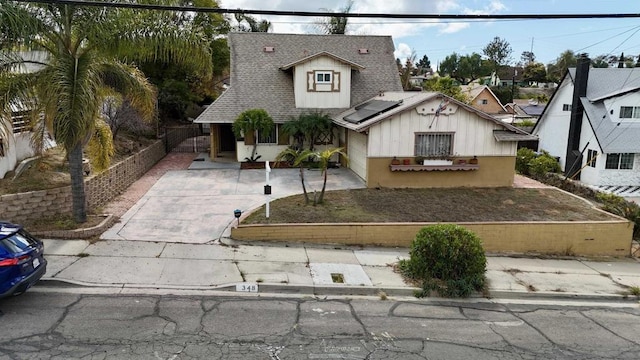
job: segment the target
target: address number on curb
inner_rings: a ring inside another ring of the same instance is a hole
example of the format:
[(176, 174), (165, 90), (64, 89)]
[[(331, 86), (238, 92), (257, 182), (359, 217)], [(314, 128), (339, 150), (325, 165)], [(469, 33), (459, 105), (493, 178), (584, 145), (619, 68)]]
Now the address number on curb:
[(241, 284), (236, 284), (236, 291), (239, 292), (258, 292), (258, 284), (254, 283), (239, 283)]

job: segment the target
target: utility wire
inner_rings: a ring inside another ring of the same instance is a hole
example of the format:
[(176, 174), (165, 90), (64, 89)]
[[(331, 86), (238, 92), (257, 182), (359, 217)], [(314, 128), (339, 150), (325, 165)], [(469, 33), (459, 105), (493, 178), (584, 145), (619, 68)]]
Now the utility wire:
[(246, 9), (237, 9), (202, 7), (144, 4), (124, 2), (109, 2), (74, 0), (14, 0), (17, 2), (68, 5), (99, 7), (128, 8), (133, 9), (175, 11), (184, 11), (208, 13), (235, 14), (270, 15), (285, 16), (318, 17), (339, 16), (349, 18), (375, 18), (398, 19), (440, 19), (459, 20), (463, 19), (486, 20), (542, 19), (584, 19), (607, 18), (640, 18), (640, 13), (624, 13), (608, 14), (604, 13), (584, 14), (508, 14), (504, 15), (494, 14), (480, 14), (476, 15), (468, 14), (393, 14), (371, 13), (338, 13), (327, 11), (318, 12)]

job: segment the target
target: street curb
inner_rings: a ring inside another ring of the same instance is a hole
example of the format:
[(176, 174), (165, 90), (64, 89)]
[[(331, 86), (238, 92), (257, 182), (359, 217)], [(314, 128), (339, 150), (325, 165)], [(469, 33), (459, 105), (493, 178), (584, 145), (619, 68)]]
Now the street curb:
[[(336, 296), (362, 296), (415, 297), (415, 293), (422, 289), (413, 287), (386, 287), (327, 285), (320, 286), (312, 285), (306, 285), (258, 283), (258, 295), (278, 294), (283, 295)], [(488, 297), (480, 295), (472, 295), (470, 299), (497, 299), (520, 300), (558, 300), (627, 301), (639, 301), (636, 297), (617, 294), (610, 294), (539, 292), (533, 292), (490, 290)], [(236, 292), (236, 284), (225, 284), (213, 286), (188, 286), (166, 285), (132, 284), (117, 283), (111, 284), (105, 284), (89, 283), (64, 279), (44, 278), (39, 281), (46, 286), (65, 288), (81, 287), (86, 288), (148, 289), (178, 290), (191, 291), (216, 291), (232, 293)], [(430, 297), (431, 300), (438, 299), (451, 300), (450, 298)], [(239, 294), (248, 294), (245, 292), (237, 292)]]

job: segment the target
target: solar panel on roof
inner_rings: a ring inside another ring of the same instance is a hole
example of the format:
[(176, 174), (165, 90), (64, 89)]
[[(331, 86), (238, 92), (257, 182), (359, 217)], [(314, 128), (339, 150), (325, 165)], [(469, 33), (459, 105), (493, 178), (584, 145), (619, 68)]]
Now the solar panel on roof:
[(372, 100), (355, 107), (356, 111), (349, 114), (343, 117), (343, 119), (351, 123), (357, 124), (388, 111), (400, 105), (403, 101), (392, 101), (376, 100)]

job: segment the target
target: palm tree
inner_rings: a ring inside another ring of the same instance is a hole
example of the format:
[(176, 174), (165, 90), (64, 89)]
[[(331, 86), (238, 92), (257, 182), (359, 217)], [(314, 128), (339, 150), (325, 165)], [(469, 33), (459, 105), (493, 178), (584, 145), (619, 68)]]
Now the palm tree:
[(299, 168), (301, 182), (304, 195), (305, 199), (305, 204), (309, 204), (309, 197), (306, 188), (304, 174), (304, 163), (311, 157), (316, 154), (312, 151), (307, 149), (303, 150), (289, 147), (278, 154), (275, 160), (277, 162), (285, 161), (289, 161), (293, 166)]
[[(269, 21), (265, 20), (259, 20), (261, 21), (256, 20), (253, 16), (245, 14), (236, 13), (235, 18), (238, 23), (237, 30), (243, 32), (270, 32), (272, 25)], [(246, 21), (248, 27), (241, 22)]]
[[(117, 59), (146, 61), (159, 60), (198, 65), (206, 74), (211, 70), (211, 57), (205, 37), (197, 30), (175, 25), (170, 20), (172, 14), (167, 12), (153, 12), (128, 9), (109, 9), (52, 3), (44, 4), (3, 1), (0, 10), (3, 33), (0, 39), (0, 120), (10, 120), (10, 107), (17, 104), (30, 104), (34, 108), (32, 120), (35, 126), (44, 125), (67, 153), (71, 183), (74, 220), (79, 223), (86, 222), (86, 202), (82, 167), (83, 149), (90, 140), (110, 135), (101, 122), (101, 109), (105, 98), (115, 93), (122, 94), (145, 119), (152, 119), (155, 107), (155, 92), (141, 72), (131, 64)], [(35, 49), (46, 53), (46, 61), (37, 63), (38, 69), (29, 73), (13, 71), (20, 65), (29, 65), (30, 61), (12, 56), (14, 49)], [(101, 152), (102, 166), (108, 164), (109, 154), (108, 142), (93, 146), (91, 153)], [(179, 4), (180, 0), (157, 0), (163, 4)]]
[(330, 160), (333, 156), (337, 154), (342, 156), (348, 162), (348, 156), (343, 152), (344, 148), (330, 148), (314, 153), (315, 157), (319, 160), (321, 171), (322, 169), (323, 180), (323, 184), (321, 192), (319, 197), (315, 203), (323, 203), (324, 196), (326, 187), (328, 168)]
[[(325, 19), (320, 20), (317, 25), (321, 31), (326, 34), (339, 34), (344, 35), (347, 31), (348, 20), (349, 18), (343, 15), (350, 13), (352, 9), (353, 5), (353, 1), (351, 0), (345, 6), (332, 16)], [(331, 12), (329, 9), (323, 9), (329, 12)]]
[(253, 147), (251, 157), (245, 159), (250, 162), (254, 162), (260, 158), (261, 156), (256, 157), (256, 153), (259, 136), (260, 133), (271, 133), (275, 125), (272, 119), (264, 109), (251, 109), (243, 112), (238, 116), (232, 125), (232, 129), (236, 137), (239, 138), (244, 134), (245, 137), (253, 136)]

